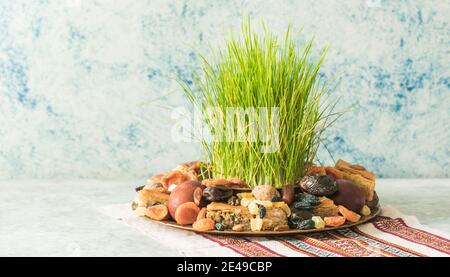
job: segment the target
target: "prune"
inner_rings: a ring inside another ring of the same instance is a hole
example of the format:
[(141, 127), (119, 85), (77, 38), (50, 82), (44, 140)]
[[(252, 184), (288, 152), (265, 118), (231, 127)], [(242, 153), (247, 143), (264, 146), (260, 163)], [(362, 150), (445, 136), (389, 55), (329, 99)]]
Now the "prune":
[(215, 229), (219, 231), (224, 231), (225, 229), (224, 225), (221, 223), (216, 223), (215, 225)]
[(259, 216), (261, 219), (265, 217), (266, 213), (266, 209), (263, 205), (259, 205)]
[(295, 224), (295, 228), (300, 230), (304, 230), (311, 229), (315, 228), (315, 224), (313, 220), (309, 219), (305, 219), (300, 221)]
[(341, 205), (351, 210), (356, 213), (359, 213), (364, 205), (366, 204), (366, 192), (354, 183), (352, 181), (343, 179), (337, 180), (338, 192), (330, 197), (334, 202), (335, 205)]
[(212, 202), (218, 202), (226, 200), (232, 196), (234, 191), (224, 186), (214, 186), (212, 187), (206, 187), (203, 191), (203, 196), (207, 201)]
[(313, 206), (309, 203), (305, 201), (296, 201), (298, 202), (294, 202), (294, 207), (295, 209), (304, 210), (309, 210), (313, 209)]
[(332, 195), (337, 192), (337, 187), (336, 182), (334, 177), (330, 175), (309, 175), (304, 177), (300, 183), (300, 187), (306, 192), (318, 196), (328, 196)]
[(304, 202), (308, 203), (313, 206), (317, 206), (317, 205), (321, 204), (320, 198), (317, 197), (313, 195), (309, 194), (297, 194), (295, 197), (295, 201), (298, 202)]
[(299, 222), (303, 220), (311, 219), (313, 216), (313, 215), (310, 211), (306, 211), (305, 210), (301, 211), (297, 211), (292, 213), (289, 218), (289, 224), (290, 226), (294, 226)]

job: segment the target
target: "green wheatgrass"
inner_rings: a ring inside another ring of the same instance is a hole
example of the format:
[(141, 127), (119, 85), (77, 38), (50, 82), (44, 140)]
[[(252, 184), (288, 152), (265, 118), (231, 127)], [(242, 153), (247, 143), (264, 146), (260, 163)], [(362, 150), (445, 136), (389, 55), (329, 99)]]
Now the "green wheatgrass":
[[(332, 112), (337, 101), (327, 105), (322, 103), (329, 90), (327, 84), (320, 80), (318, 73), (327, 49), (322, 49), (318, 58), (314, 62), (311, 57), (312, 39), (300, 47), (288, 28), (284, 37), (281, 39), (270, 33), (263, 24), (263, 32), (259, 34), (251, 28), (248, 20), (241, 25), (242, 36), (236, 37), (232, 34), (226, 42), (226, 48), (214, 51), (213, 61), (208, 61), (204, 56), (200, 56), (202, 61), (200, 72), (196, 72), (192, 87), (180, 82), (187, 97), (195, 107), (204, 112), (208, 107), (217, 107), (225, 114), (228, 107), (254, 108), (263, 107), (279, 107), (279, 150), (272, 153), (262, 153), (261, 148), (264, 143), (260, 141), (231, 142), (226, 140), (209, 142), (201, 139), (202, 144), (214, 178), (229, 178), (236, 177), (242, 179), (251, 187), (264, 184), (272, 185), (278, 188), (295, 183), (302, 177), (309, 164), (314, 161), (324, 131), (337, 119), (340, 114)], [(213, 132), (217, 127), (213, 121), (205, 119), (205, 123)], [(268, 118), (270, 124), (270, 114)]]

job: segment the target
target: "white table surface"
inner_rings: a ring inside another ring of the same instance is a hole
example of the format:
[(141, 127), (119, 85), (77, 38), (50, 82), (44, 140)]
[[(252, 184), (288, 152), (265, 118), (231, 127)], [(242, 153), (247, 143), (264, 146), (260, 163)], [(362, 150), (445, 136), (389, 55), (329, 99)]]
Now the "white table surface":
[[(130, 202), (135, 196), (134, 188), (143, 182), (143, 180), (103, 181), (96, 180), (58, 181), (30, 180), (15, 180), (13, 181), (0, 181), (0, 256), (174, 256), (178, 253), (144, 236), (121, 223), (98, 212), (98, 208), (106, 205)], [(383, 205), (391, 205), (406, 215), (415, 215), (422, 224), (450, 234), (450, 179), (384, 179), (377, 181), (376, 189)]]

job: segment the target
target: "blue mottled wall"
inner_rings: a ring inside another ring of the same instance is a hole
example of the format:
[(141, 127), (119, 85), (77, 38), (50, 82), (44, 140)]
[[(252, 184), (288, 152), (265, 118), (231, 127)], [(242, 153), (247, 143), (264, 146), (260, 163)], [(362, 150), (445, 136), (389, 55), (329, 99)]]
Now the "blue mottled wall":
[[(195, 50), (205, 51), (208, 43), (219, 46), (229, 27), (236, 29), (245, 14), (249, 14), (255, 19), (264, 18), (274, 30), (282, 31), (290, 21), (295, 26), (303, 26), (305, 35), (315, 34), (318, 45), (330, 45), (330, 50), (322, 74), (329, 78), (342, 78), (335, 94), (342, 97), (341, 108), (355, 103), (355, 109), (346, 115), (329, 134), (326, 142), (333, 155), (362, 163), (384, 177), (450, 177), (450, 1), (440, 0), (414, 1), (347, 0), (343, 1), (318, 0), (304, 1), (224, 1), (64, 0), (0, 0), (0, 178), (21, 177), (61, 178), (66, 177), (100, 177), (113, 178), (144, 177), (154, 171), (166, 169), (179, 162), (200, 157), (199, 146), (188, 144), (174, 144), (170, 139), (170, 108), (186, 103), (174, 78), (179, 75), (186, 80), (191, 79), (191, 70), (199, 63)], [(323, 149), (319, 155), (322, 160), (329, 161), (329, 156)]]

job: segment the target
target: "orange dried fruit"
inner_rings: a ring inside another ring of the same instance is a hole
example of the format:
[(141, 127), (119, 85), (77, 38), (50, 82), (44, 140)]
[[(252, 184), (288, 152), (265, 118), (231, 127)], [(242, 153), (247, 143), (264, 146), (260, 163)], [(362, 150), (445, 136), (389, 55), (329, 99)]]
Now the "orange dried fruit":
[(151, 219), (161, 221), (169, 218), (169, 214), (167, 206), (163, 205), (157, 205), (149, 207), (146, 210), (145, 215)]
[(196, 219), (197, 221), (202, 219), (206, 218), (207, 211), (206, 207), (205, 207), (201, 209), (198, 214)]
[(346, 220), (345, 217), (341, 216), (334, 216), (332, 217), (325, 217), (324, 220), (326, 226), (328, 226), (335, 227), (340, 226), (344, 224)]
[(198, 206), (193, 202), (186, 202), (177, 207), (175, 214), (175, 220), (178, 224), (183, 225), (193, 224), (196, 220), (199, 212), (200, 210)]
[(215, 223), (212, 219), (206, 218), (205, 218), (195, 221), (192, 226), (194, 230), (202, 232), (207, 231), (214, 230), (215, 228)]
[(331, 175), (337, 180), (338, 179), (343, 179), (343, 173), (338, 169), (334, 167), (325, 167), (325, 170), (326, 174)]
[(341, 205), (339, 205), (339, 213), (341, 213), (346, 219), (347, 220), (351, 222), (357, 222), (360, 220), (361, 216), (358, 214), (348, 209)]

